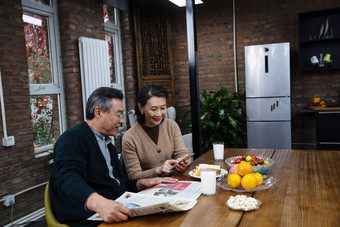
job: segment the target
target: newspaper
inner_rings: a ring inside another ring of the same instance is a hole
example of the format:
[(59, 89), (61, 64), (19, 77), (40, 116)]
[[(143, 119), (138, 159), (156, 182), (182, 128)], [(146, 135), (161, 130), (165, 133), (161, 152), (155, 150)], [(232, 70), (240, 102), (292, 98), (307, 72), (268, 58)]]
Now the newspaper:
[[(173, 184), (160, 184), (137, 193), (127, 192), (120, 196), (116, 201), (121, 203), (132, 211), (135, 216), (142, 216), (152, 214), (174, 212), (185, 211), (189, 210), (194, 207), (197, 202), (198, 197), (202, 194), (202, 189), (201, 182), (187, 181), (180, 181)], [(88, 220), (102, 221), (102, 219), (97, 212), (96, 214), (88, 218)]]
[(202, 189), (201, 182), (193, 181), (178, 181), (178, 182), (171, 184), (161, 184), (145, 189), (142, 191), (138, 192), (138, 194), (151, 195), (153, 196), (179, 198), (193, 200), (197, 200), (198, 198), (202, 193)]

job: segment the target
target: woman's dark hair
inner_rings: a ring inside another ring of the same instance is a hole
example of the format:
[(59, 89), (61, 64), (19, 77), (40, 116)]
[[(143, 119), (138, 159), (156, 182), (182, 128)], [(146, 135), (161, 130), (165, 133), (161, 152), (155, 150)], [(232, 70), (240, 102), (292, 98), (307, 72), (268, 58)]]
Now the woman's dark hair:
[(142, 115), (138, 107), (138, 103), (143, 107), (145, 106), (148, 100), (152, 97), (163, 97), (168, 98), (168, 93), (166, 89), (161, 85), (155, 84), (148, 84), (144, 86), (143, 86), (139, 92), (137, 98), (137, 104), (135, 107), (135, 113), (137, 117), (137, 121), (141, 124), (143, 124), (145, 120), (145, 117), (143, 113)]
[(123, 99), (123, 95), (121, 91), (117, 89), (109, 87), (101, 87), (99, 88), (98, 88), (90, 95), (86, 104), (86, 119), (91, 121), (94, 117), (94, 110), (97, 106), (98, 107), (104, 112), (110, 111), (111, 107), (111, 100), (115, 98), (116, 99), (122, 100)]

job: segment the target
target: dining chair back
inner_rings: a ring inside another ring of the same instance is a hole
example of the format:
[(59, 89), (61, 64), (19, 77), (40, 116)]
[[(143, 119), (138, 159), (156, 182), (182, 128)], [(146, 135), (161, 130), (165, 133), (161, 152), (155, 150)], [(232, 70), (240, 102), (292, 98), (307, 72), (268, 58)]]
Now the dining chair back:
[(137, 123), (137, 118), (135, 114), (135, 110), (133, 109), (129, 111), (128, 110), (128, 115), (130, 126), (131, 127)]
[(55, 217), (53, 211), (50, 198), (49, 185), (49, 183), (46, 185), (44, 198), (45, 212), (45, 216), (48, 227), (69, 227), (69, 226), (65, 224), (61, 224)]
[(171, 119), (175, 121), (176, 121), (176, 109), (172, 106), (171, 106), (167, 108), (166, 116), (165, 117), (169, 119)]
[[(182, 136), (182, 137), (184, 141), (186, 148), (189, 154), (192, 154), (193, 152), (192, 137), (192, 133), (189, 133)], [(193, 161), (193, 158), (190, 159)]]

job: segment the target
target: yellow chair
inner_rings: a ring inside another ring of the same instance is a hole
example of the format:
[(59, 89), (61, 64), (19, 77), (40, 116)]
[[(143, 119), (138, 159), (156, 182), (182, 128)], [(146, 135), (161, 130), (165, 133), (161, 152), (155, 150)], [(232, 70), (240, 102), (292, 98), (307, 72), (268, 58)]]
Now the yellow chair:
[(49, 182), (46, 186), (45, 191), (44, 200), (45, 210), (45, 214), (46, 220), (48, 227), (69, 227), (69, 226), (65, 224), (61, 224), (55, 217), (53, 211), (50, 198), (49, 186)]

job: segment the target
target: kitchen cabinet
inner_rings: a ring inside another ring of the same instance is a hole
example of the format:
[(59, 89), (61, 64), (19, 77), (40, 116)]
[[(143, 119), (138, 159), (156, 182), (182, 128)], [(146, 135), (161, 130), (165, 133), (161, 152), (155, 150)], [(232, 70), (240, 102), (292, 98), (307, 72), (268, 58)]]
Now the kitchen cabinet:
[(301, 113), (308, 114), (313, 114), (315, 123), (315, 143), (318, 150), (340, 150), (340, 107), (328, 107), (324, 108), (320, 107), (315, 108), (307, 109), (300, 110)]
[[(302, 13), (298, 14), (299, 36), (299, 71), (305, 71), (323, 70), (334, 69), (340, 69), (340, 8), (335, 8), (326, 10)], [(333, 62), (322, 64), (322, 60), (326, 54), (330, 54)], [(319, 64), (312, 64), (311, 59), (314, 55), (319, 59)]]
[(320, 150), (340, 150), (340, 108), (334, 109), (335, 110), (316, 111), (315, 119), (316, 127), (316, 139), (317, 149)]

